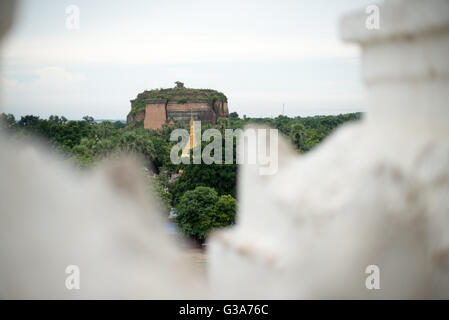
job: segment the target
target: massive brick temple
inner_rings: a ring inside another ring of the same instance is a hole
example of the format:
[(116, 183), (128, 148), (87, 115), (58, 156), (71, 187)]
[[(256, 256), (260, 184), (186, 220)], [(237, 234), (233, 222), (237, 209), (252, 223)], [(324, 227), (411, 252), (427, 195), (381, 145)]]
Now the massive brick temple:
[(166, 126), (178, 123), (189, 124), (191, 117), (195, 120), (199, 120), (203, 123), (216, 124), (218, 118), (223, 117), (228, 118), (229, 114), (227, 101), (227, 97), (222, 93), (211, 89), (199, 89), (185, 88), (182, 82), (177, 81), (175, 88), (148, 90), (137, 95), (136, 99), (131, 100), (131, 110), (127, 117), (127, 124), (132, 128), (136, 128), (142, 126), (147, 129), (160, 129)]

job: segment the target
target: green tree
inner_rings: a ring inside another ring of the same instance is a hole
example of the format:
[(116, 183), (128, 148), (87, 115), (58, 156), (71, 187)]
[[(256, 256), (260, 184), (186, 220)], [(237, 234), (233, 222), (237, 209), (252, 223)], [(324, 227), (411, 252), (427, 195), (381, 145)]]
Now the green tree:
[(102, 121), (102, 122), (96, 125), (96, 133), (98, 137), (105, 139), (110, 137), (114, 134), (115, 130), (114, 125), (112, 122), (108, 121)]
[(235, 199), (230, 195), (224, 195), (219, 198), (214, 207), (212, 216), (210, 215), (211, 220), (211, 224), (213, 228), (225, 227), (230, 225), (235, 222), (236, 209), (237, 203)]
[(174, 173), (178, 171), (179, 166), (172, 163), (170, 159), (170, 155), (172, 144), (168, 143), (162, 136), (155, 134), (151, 135), (151, 140), (155, 149), (155, 156), (153, 160), (153, 165), (157, 173), (158, 172), (164, 170), (170, 173)]
[(300, 123), (294, 123), (291, 127), (291, 139), (296, 148), (300, 150), (302, 149), (303, 141), (304, 143), (305, 130), (304, 125)]
[(82, 167), (92, 164), (92, 163), (94, 159), (93, 146), (95, 145), (95, 141), (93, 139), (83, 138), (82, 137), (80, 144), (74, 146), (71, 152), (74, 157), (74, 158), (78, 164)]
[(121, 129), (125, 127), (126, 127), (126, 123), (125, 123), (121, 121), (115, 121), (114, 124), (114, 128), (117, 129)]
[(82, 118), (84, 120), (89, 124), (93, 124), (94, 122), (94, 118), (90, 116), (87, 115)]
[(104, 158), (109, 156), (114, 153), (117, 150), (117, 146), (112, 139), (102, 139), (100, 140), (99, 140), (91, 147), (94, 154), (96, 158)]
[[(236, 196), (236, 183), (238, 167), (236, 163), (236, 140), (234, 137), (233, 148), (233, 164), (225, 164), (225, 138), (223, 134), (222, 141), (222, 150), (223, 164), (217, 164), (213, 163), (209, 165), (202, 162), (201, 164), (192, 164), (180, 165), (183, 170), (182, 175), (178, 178), (174, 184), (170, 186), (173, 197), (173, 204), (176, 206), (183, 194), (188, 190), (192, 190), (199, 186), (206, 186), (212, 188), (217, 192), (219, 196), (228, 194), (234, 197)], [(202, 151), (208, 142), (202, 141)], [(193, 161), (191, 158), (191, 164)]]
[(135, 131), (128, 131), (121, 136), (119, 140), (119, 148), (123, 151), (129, 153), (139, 154), (143, 155), (146, 161), (152, 161), (155, 157), (155, 150), (149, 135), (148, 132), (142, 131), (139, 132)]
[(197, 187), (196, 189), (185, 192), (176, 208), (177, 212), (176, 222), (180, 229), (186, 234), (200, 241), (204, 240), (210, 230), (213, 226), (215, 220), (213, 218), (214, 215), (213, 210), (218, 200), (217, 192), (213, 189), (208, 187)]
[(223, 133), (225, 128), (226, 130), (229, 126), (229, 120), (227, 118), (221, 117), (219, 119), (218, 117), (217, 123), (218, 129), (220, 129)]
[(166, 177), (164, 175), (160, 175), (152, 176), (148, 175), (148, 179), (150, 186), (150, 192), (152, 193), (153, 197), (157, 197), (160, 201), (156, 204), (159, 205), (160, 209), (168, 215), (170, 211), (171, 205), (171, 195), (166, 186), (168, 182)]
[(237, 168), (237, 164), (213, 164), (209, 165), (203, 163), (199, 164), (195, 164), (185, 165), (183, 168), (183, 173), (170, 188), (173, 195), (174, 206), (178, 203), (183, 194), (188, 190), (192, 190), (199, 186), (206, 186), (215, 189), (219, 195), (230, 194), (235, 197), (236, 193), (236, 188)]
[(67, 122), (67, 118), (66, 118), (63, 116), (60, 117), (56, 115), (52, 115), (50, 116), (49, 117), (48, 122), (54, 124), (65, 124)]
[(18, 121), (18, 125), (22, 127), (30, 127), (35, 126), (38, 124), (39, 120), (39, 116), (27, 115), (26, 116), (22, 116), (20, 120)]
[(9, 114), (1, 113), (0, 116), (0, 126), (3, 128), (8, 129), (12, 129), (16, 127), (16, 122), (15, 118), (13, 114)]

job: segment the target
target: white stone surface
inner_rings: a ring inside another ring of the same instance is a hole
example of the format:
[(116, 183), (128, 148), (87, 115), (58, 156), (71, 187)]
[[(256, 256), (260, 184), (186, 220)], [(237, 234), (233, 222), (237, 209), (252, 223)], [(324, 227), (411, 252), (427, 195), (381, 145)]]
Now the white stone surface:
[[(361, 122), (343, 126), (313, 151), (303, 156), (296, 156), (284, 148), (280, 152), (279, 172), (273, 176), (259, 176), (255, 167), (246, 165), (241, 168), (239, 180), (239, 218), (235, 228), (215, 234), (209, 245), (211, 286), (218, 297), (229, 298), (449, 298), (449, 40), (449, 1), (388, 1), (380, 9), (380, 30), (366, 30), (364, 11), (350, 15), (342, 21), (342, 38), (361, 43), (363, 76), (367, 89), (368, 114)], [(380, 267), (380, 290), (367, 290), (365, 286), (365, 267), (373, 264)]]
[[(91, 172), (80, 173), (35, 141), (25, 143), (0, 137), (0, 299), (180, 299), (205, 298), (207, 290), (204, 277), (195, 270), (192, 262), (188, 260), (172, 237), (166, 231), (166, 223), (163, 219), (155, 199), (149, 200), (149, 191), (136, 163), (127, 158), (101, 164)], [(64, 284), (68, 276), (65, 272), (67, 265), (77, 265), (80, 269), (80, 290), (68, 290)]]
[[(279, 172), (272, 176), (260, 176), (257, 166), (243, 166), (240, 171), (239, 188), (240, 207), (237, 227), (217, 233), (209, 244), (209, 272), (213, 294), (209, 296), (205, 283), (192, 272), (176, 246), (163, 231), (163, 224), (154, 205), (143, 200), (141, 187), (126, 178), (134, 175), (132, 166), (99, 168), (92, 177), (80, 177), (41, 147), (12, 143), (0, 138), (0, 298), (193, 298), (197, 297), (252, 298), (449, 298), (449, 122), (448, 48), (449, 16), (448, 1), (388, 1), (381, 9), (381, 30), (365, 30), (365, 11), (347, 17), (342, 24), (343, 39), (361, 43), (363, 76), (367, 86), (368, 113), (366, 119), (356, 124), (349, 124), (338, 130), (315, 150), (304, 156), (296, 156), (285, 142), (280, 141)], [(65, 266), (76, 263), (81, 269), (81, 290), (77, 293), (64, 288)], [(380, 290), (367, 290), (365, 268), (372, 263), (380, 267)]]
[[(115, 162), (104, 163), (91, 172), (83, 175), (58, 157), (38, 141), (11, 141), (0, 132), (0, 299), (182, 299), (203, 298), (208, 297), (205, 279), (195, 269), (172, 238), (166, 232), (166, 223), (162, 218), (155, 199), (149, 199), (148, 191), (136, 164), (130, 159), (119, 159)], [(15, 0), (1, 0), (0, 5), (0, 39), (13, 21)], [(67, 265), (78, 265), (80, 272), (80, 290), (70, 290), (66, 289), (66, 280), (69, 275), (65, 273)]]

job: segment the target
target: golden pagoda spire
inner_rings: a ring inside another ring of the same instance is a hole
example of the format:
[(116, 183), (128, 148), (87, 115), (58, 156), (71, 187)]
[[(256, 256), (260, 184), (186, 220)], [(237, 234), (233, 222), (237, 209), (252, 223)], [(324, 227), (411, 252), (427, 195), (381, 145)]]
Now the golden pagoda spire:
[(193, 149), (195, 144), (194, 143), (194, 121), (192, 111), (192, 107), (190, 108), (191, 113), (190, 124), (190, 147), (191, 151)]
[(195, 135), (195, 131), (194, 120), (192, 111), (192, 107), (191, 109), (190, 126), (190, 130), (189, 141), (187, 144), (183, 149), (181, 157), (189, 157), (190, 153), (190, 151), (191, 149), (192, 151), (196, 144)]

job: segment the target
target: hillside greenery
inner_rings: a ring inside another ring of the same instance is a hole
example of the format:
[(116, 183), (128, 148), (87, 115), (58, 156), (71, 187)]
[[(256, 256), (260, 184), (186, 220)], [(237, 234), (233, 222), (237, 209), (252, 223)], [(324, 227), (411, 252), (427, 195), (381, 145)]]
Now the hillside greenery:
[(179, 103), (186, 103), (190, 101), (200, 101), (212, 104), (217, 100), (222, 100), (227, 102), (227, 97), (223, 93), (216, 90), (210, 89), (177, 88), (161, 88), (157, 89), (147, 90), (138, 94), (136, 98), (132, 102), (131, 115), (136, 115), (145, 109), (146, 103), (151, 102), (166, 102), (173, 101)]
[[(132, 130), (122, 122), (103, 121), (98, 123), (91, 117), (86, 116), (81, 120), (69, 120), (62, 116), (50, 116), (47, 120), (33, 115), (26, 115), (17, 120), (13, 115), (2, 113), (0, 117), (0, 129), (14, 137), (38, 136), (45, 140), (53, 148), (61, 152), (81, 169), (88, 168), (97, 161), (119, 153), (138, 154), (142, 156), (148, 177), (149, 184), (153, 186), (152, 190), (161, 198), (166, 212), (173, 208), (178, 212), (177, 223), (181, 231), (201, 242), (211, 229), (225, 226), (234, 223), (237, 203), (236, 185), (238, 174), (238, 164), (187, 165), (183, 164), (176, 165), (170, 162), (170, 152), (175, 142), (170, 142), (170, 134), (176, 128), (185, 128), (181, 123), (159, 130), (147, 130), (142, 127)], [(249, 124), (263, 124), (277, 129), (288, 138), (299, 153), (305, 153), (311, 150), (343, 123), (360, 119), (361, 113), (344, 114), (332, 116), (295, 117), (279, 116), (275, 118), (240, 118), (237, 112), (232, 112), (229, 119), (219, 119), (217, 125), (203, 125), (202, 130), (215, 127), (219, 130), (242, 128)], [(234, 140), (234, 158), (236, 153)]]
[(218, 196), (217, 192), (213, 188), (200, 186), (192, 190), (187, 191), (183, 194), (177, 207), (177, 212), (176, 221), (180, 229), (186, 234), (200, 241), (204, 240), (211, 229), (226, 227), (233, 224), (235, 221), (236, 206), (237, 206), (235, 198), (229, 195)]

